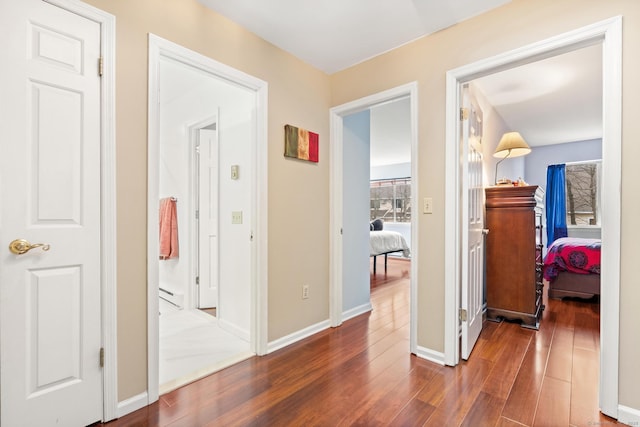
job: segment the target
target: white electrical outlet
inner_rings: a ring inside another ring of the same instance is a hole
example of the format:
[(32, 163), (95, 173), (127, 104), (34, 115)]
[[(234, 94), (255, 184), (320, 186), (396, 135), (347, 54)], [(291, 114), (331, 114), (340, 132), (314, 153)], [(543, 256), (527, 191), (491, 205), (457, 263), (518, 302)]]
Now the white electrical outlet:
[(302, 299), (308, 299), (309, 297), (309, 286), (307, 285), (303, 285), (302, 288)]
[(423, 203), (423, 213), (428, 214), (432, 214), (433, 212), (433, 202), (432, 198), (424, 198)]

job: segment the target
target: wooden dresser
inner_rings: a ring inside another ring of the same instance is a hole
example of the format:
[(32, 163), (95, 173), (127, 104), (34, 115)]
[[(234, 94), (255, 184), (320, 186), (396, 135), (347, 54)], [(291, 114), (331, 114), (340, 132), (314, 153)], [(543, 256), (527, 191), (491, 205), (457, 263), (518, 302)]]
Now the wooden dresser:
[(540, 320), (544, 307), (542, 303), (543, 288), (542, 275), (542, 236), (543, 190), (537, 186), (498, 186), (485, 189), (486, 199), (486, 227), (489, 231), (486, 242), (486, 265), (487, 319), (497, 321), (504, 319), (521, 320), (523, 327), (538, 329)]

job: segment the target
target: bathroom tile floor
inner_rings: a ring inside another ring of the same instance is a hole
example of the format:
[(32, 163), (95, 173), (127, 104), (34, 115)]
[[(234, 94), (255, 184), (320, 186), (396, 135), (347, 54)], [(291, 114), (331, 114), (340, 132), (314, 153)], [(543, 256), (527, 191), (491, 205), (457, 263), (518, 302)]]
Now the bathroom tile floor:
[(198, 310), (180, 310), (162, 306), (159, 327), (160, 340), (159, 351), (159, 374), (160, 394), (163, 394), (217, 371), (253, 356), (249, 343), (220, 328), (215, 317)]

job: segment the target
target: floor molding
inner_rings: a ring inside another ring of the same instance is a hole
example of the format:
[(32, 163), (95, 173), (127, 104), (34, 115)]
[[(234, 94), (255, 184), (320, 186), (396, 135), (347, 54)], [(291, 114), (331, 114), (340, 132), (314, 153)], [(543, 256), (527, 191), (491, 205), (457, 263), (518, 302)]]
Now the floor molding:
[(268, 343), (267, 348), (267, 353), (271, 353), (317, 333), (329, 328), (330, 326), (330, 320), (326, 320), (310, 326), (288, 335), (270, 342)]
[(622, 405), (618, 405), (618, 421), (625, 424), (632, 426), (636, 426), (640, 425), (640, 410), (632, 408)]
[(418, 345), (417, 349), (416, 356), (421, 358), (443, 366), (445, 365), (444, 353), (435, 351)]
[(367, 303), (357, 307), (355, 307), (344, 312), (343, 312), (342, 316), (342, 320), (343, 322), (350, 319), (362, 314), (369, 312), (372, 310), (372, 306), (370, 302)]

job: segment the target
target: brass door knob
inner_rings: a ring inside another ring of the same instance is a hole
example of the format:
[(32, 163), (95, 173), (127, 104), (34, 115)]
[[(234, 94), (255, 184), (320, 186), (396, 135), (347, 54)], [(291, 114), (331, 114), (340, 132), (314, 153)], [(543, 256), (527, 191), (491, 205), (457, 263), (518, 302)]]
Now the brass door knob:
[(34, 244), (30, 244), (27, 240), (23, 239), (16, 239), (9, 244), (9, 248), (11, 252), (17, 255), (20, 255), (25, 253), (32, 249), (36, 248), (41, 247), (43, 251), (47, 251), (51, 248), (49, 244), (40, 243)]

